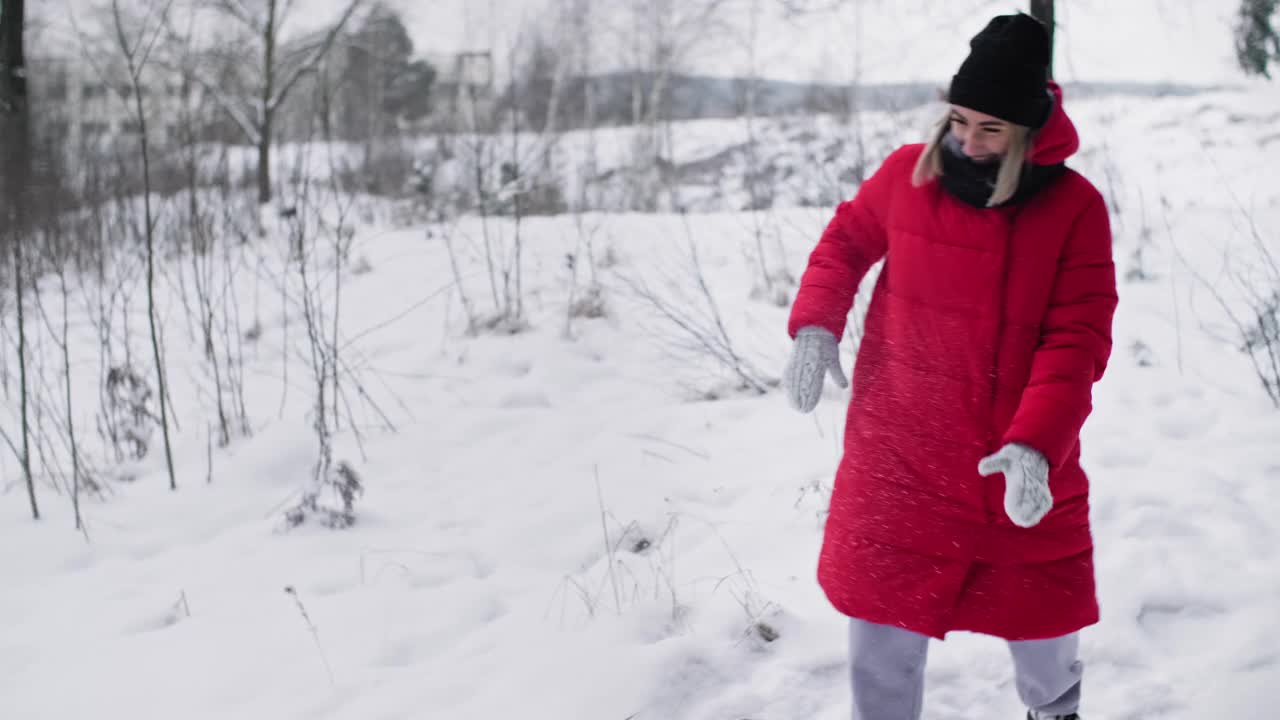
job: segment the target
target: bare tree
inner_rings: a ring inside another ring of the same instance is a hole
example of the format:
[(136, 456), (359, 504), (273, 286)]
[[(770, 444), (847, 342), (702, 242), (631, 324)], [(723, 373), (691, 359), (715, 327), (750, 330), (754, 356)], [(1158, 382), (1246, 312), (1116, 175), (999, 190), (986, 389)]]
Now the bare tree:
[(494, 141), (491, 135), (492, 128), (488, 118), (484, 118), (480, 111), (476, 88), (468, 84), (467, 95), (469, 110), (466, 118), (470, 141), (466, 143), (472, 165), (476, 208), (480, 215), (485, 258), (492, 300), (496, 314), (502, 305), (498, 287), (498, 274), (494, 243), (490, 228), (492, 171), (494, 151)]
[(636, 0), (632, 5), (631, 26), (623, 31), (629, 34), (633, 64), (631, 121), (636, 130), (632, 149), (634, 170), (630, 192), (634, 209), (652, 210), (658, 207), (664, 185), (667, 192), (667, 204), (675, 206), (674, 184), (669, 182), (673, 163), (673, 130), (670, 102), (670, 83), (674, 74), (684, 66), (694, 49), (707, 47), (708, 38), (716, 36), (727, 0)]
[[(305, 168), (317, 151), (312, 143), (304, 143), (300, 150), (296, 211), (285, 220), (293, 250), (287, 258), (286, 275), (280, 279), (285, 295), (301, 313), (306, 336), (305, 347), (298, 351), (311, 371), (314, 391), (309, 415), (319, 445), (311, 480), (297, 504), (285, 513), (286, 524), (292, 528), (312, 518), (332, 528), (350, 527), (356, 520), (354, 504), (364, 489), (363, 480), (348, 461), (335, 459), (334, 442), (346, 414), (346, 426), (363, 452), (362, 430), (351, 401), (352, 393), (380, 417), (386, 430), (395, 431), (394, 425), (369, 394), (356, 371), (345, 358), (354, 339), (342, 345), (341, 320), (342, 283), (348, 269), (348, 262), (355, 229), (348, 218), (355, 198), (343, 188), (337, 173), (330, 173), (328, 182), (315, 182)], [(323, 287), (325, 271), (333, 272), (331, 292)], [(333, 267), (325, 268), (323, 255), (326, 250), (333, 253)], [(328, 249), (319, 242), (326, 237), (333, 241)], [(322, 96), (332, 91), (318, 86), (317, 94)]]
[[(752, 296), (766, 299), (780, 306), (788, 304), (788, 290), (795, 281), (785, 269), (777, 272), (772, 271), (765, 245), (767, 230), (764, 214), (772, 212), (776, 190), (773, 169), (766, 164), (761, 156), (756, 118), (761, 95), (760, 68), (758, 59), (761, 9), (761, 0), (750, 0), (747, 32), (743, 40), (748, 60), (747, 76), (740, 86), (739, 111), (743, 118), (747, 136), (745, 149), (746, 163), (744, 182), (749, 198), (749, 213), (755, 247), (755, 264), (759, 272), (759, 285), (752, 291)], [(779, 234), (775, 229), (773, 234), (778, 245), (779, 263), (785, 257)]]
[(248, 243), (243, 240), (247, 233), (234, 222), (245, 215), (236, 211), (237, 201), (248, 206), (251, 202), (233, 187), (229, 166), (228, 156), (224, 148), (219, 160), (217, 201), (221, 206), (224, 230), (229, 237), (242, 237), (241, 243), (222, 242), (223, 278), (221, 289), (222, 311), (222, 341), (226, 359), (225, 374), (238, 421), (240, 433), (244, 436), (252, 435), (252, 425), (247, 410), (245, 398), (245, 375), (244, 344), (246, 337), (260, 327), (255, 321), (254, 329), (246, 331), (243, 323), (239, 295), (231, 283), (243, 257), (243, 250)]
[(17, 318), (22, 444), (20, 461), (25, 479), (33, 518), (38, 520), (40, 516), (30, 464), (30, 425), (28, 415), (28, 384), (26, 354), (26, 328), (24, 308), (24, 275), (27, 270), (23, 250), (25, 241), (25, 204), (31, 178), (30, 127), (24, 40), (25, 12), (23, 0), (5, 0), (0, 6), (0, 166), (0, 215), (9, 231), (0, 241), (8, 241), (11, 246)]
[[(527, 128), (522, 110), (522, 95), (525, 89), (516, 70), (517, 57), (521, 51), (519, 38), (509, 50), (511, 80), (504, 103), (490, 116), (483, 111), (475, 78), (465, 78), (466, 111), (456, 126), (466, 131), (462, 147), (466, 152), (466, 171), (474, 208), (479, 213), (484, 260), (493, 308), (491, 313), (476, 317), (468, 324), (472, 330), (485, 330), (502, 333), (518, 333), (526, 328), (523, 318), (523, 255), (522, 220), (526, 212), (526, 199), (533, 175), (537, 147), (521, 142)], [(496, 220), (504, 215), (514, 217), (514, 238), (509, 242), (503, 235), (503, 224)], [(474, 57), (471, 73), (491, 73), (487, 61), (491, 54)], [(445, 239), (453, 253), (451, 233), (445, 230)], [(508, 132), (506, 152), (502, 155), (504, 131)], [(436, 207), (442, 220), (446, 208)]]
[[(69, 127), (51, 123), (34, 131), (30, 139), (32, 159), (32, 184), (42, 191), (28, 194), (26, 200), (25, 273), (36, 276), (54, 276), (57, 292), (40, 291), (30, 292), (30, 301), (46, 332), (31, 334), (38, 341), (32, 356), (44, 360), (40, 367), (48, 369), (50, 378), (37, 377), (32, 389), (37, 417), (46, 416), (49, 423), (37, 422), (37, 432), (52, 431), (56, 437), (34, 438), (37, 448), (46, 447), (50, 450), (40, 452), (45, 477), (66, 477), (58, 465), (65, 456), (70, 456), (70, 479), (65, 485), (71, 500), (76, 530), (85, 531), (80, 504), (83, 490), (98, 491), (99, 485), (91, 479), (90, 463), (84, 460), (76, 424), (70, 337), (73, 298), (69, 277), (79, 267), (78, 256), (80, 252), (75, 209), (81, 200), (69, 188), (73, 187), (68, 174), (74, 154), (66, 151)], [(46, 109), (44, 96), (38, 91), (32, 101), (32, 115), (39, 117)], [(48, 349), (57, 353), (60, 365), (55, 376), (53, 354)]]
[(142, 78), (158, 42), (162, 36), (173, 0), (166, 0), (162, 3), (148, 2), (145, 12), (137, 22), (132, 34), (128, 26), (132, 24), (122, 13), (118, 0), (111, 0), (112, 20), (115, 32), (116, 50), (123, 59), (129, 82), (129, 93), (121, 93), (121, 99), (127, 104), (132, 100), (131, 110), (138, 135), (143, 177), (143, 234), (146, 256), (146, 280), (149, 330), (159, 396), (158, 400), (166, 463), (171, 490), (177, 489), (170, 433), (168, 392), (165, 368), (157, 318), (155, 287), (156, 256), (155, 241), (157, 217), (152, 207), (151, 148), (148, 135), (148, 113), (144, 103), (146, 92)]
[[(270, 163), (277, 112), (304, 76), (315, 71), (363, 0), (350, 0), (335, 23), (319, 35), (292, 46), (284, 46), (283, 30), (292, 14), (295, 0), (261, 0), (251, 3), (234, 0), (207, 0), (209, 7), (238, 26), (243, 36), (252, 43), (260, 60), (242, 95), (232, 95), (224, 91), (222, 84), (207, 71), (198, 60), (187, 67), (193, 76), (235, 123), (245, 138), (257, 148), (257, 190), (259, 203), (269, 203), (273, 196)], [(234, 53), (234, 57), (226, 59), (235, 66), (246, 51), (242, 46), (222, 48), (221, 53)]]
[[(248, 435), (250, 425), (244, 411), (242, 368), (237, 356), (243, 334), (240, 322), (239, 301), (232, 285), (236, 259), (246, 244), (234, 242), (239, 233), (232, 223), (232, 217), (245, 214), (237, 208), (242, 195), (232, 190), (227, 147), (223, 146), (217, 156), (212, 158), (202, 151), (199, 134), (201, 120), (208, 117), (210, 96), (191, 92), (196, 82), (190, 71), (194, 63), (194, 26), (178, 31), (170, 23), (168, 43), (170, 66), (177, 68), (180, 88), (175, 139), (178, 145), (185, 196), (185, 211), (172, 229), (179, 239), (178, 244), (190, 255), (191, 291), (187, 291), (185, 273), (180, 268), (177, 275), (185, 304), (188, 296), (194, 296), (195, 309), (187, 308), (189, 318), (194, 316), (199, 336), (192, 339), (201, 347), (212, 383), (218, 447), (227, 447), (232, 440), (234, 423), (240, 434)], [(206, 160), (217, 160), (213, 170), (202, 170)], [(211, 186), (215, 194), (211, 201), (205, 188)]]
[[(595, 241), (598, 227), (586, 221), (585, 212), (596, 204), (592, 198), (591, 189), (598, 172), (597, 104), (593, 37), (597, 34), (594, 17), (591, 12), (592, 0), (569, 0), (569, 27), (575, 42), (573, 60), (582, 85), (582, 105), (579, 125), (585, 134), (585, 145), (581, 151), (576, 183), (577, 195), (573, 208), (579, 249), (569, 260), (571, 275), (571, 291), (564, 335), (570, 335), (573, 316), (602, 317), (607, 314), (607, 302), (598, 274), (601, 258), (597, 257)], [(577, 271), (585, 254), (588, 274), (587, 284), (579, 296), (577, 290)]]
[(72, 241), (64, 229), (63, 208), (51, 204), (43, 218), (44, 262), (53, 268), (58, 281), (59, 322), (55, 324), (46, 306), (45, 297), (40, 293), (35, 293), (34, 298), (38, 310), (62, 360), (63, 407), (66, 441), (71, 461), (71, 484), (70, 490), (76, 530), (84, 531), (80, 502), (82, 490), (97, 485), (88, 480), (76, 431), (69, 334), (71, 325), (69, 315), (72, 302), (68, 279)]
[[(597, 31), (590, 10), (591, 0), (570, 0), (572, 4), (573, 36), (577, 41), (576, 56), (577, 73), (583, 84), (580, 126), (585, 129), (586, 142), (578, 175), (577, 209), (579, 214), (591, 205), (590, 188), (597, 172), (598, 156), (596, 83), (593, 77), (595, 45), (591, 42)], [(595, 266), (592, 261), (593, 280)]]
[[(504, 259), (501, 272), (503, 301), (500, 311), (503, 325), (507, 332), (516, 332), (524, 327), (523, 310), (523, 251), (522, 222), (524, 214), (524, 199), (530, 184), (529, 171), (521, 150), (521, 133), (524, 128), (521, 107), (520, 96), (529, 90), (528, 85), (520, 81), (516, 66), (518, 49), (514, 48), (509, 52), (512, 101), (510, 105), (509, 123), (510, 137), (510, 153), (502, 168), (501, 177), (502, 187), (500, 192), (509, 198), (509, 205), (514, 222), (514, 232), (512, 254)], [(556, 111), (558, 89), (553, 89), (547, 124), (554, 127), (553, 115)], [(543, 153), (544, 162), (549, 164), (550, 148)]]
[[(133, 284), (145, 261), (131, 252), (115, 252), (108, 240), (109, 228), (115, 225), (122, 210), (132, 202), (126, 187), (107, 178), (103, 167), (82, 138), (76, 157), (89, 158), (82, 167), (76, 168), (82, 198), (95, 198), (76, 218), (75, 229), (78, 252), (73, 255), (83, 309), (97, 336), (99, 407), (97, 430), (102, 439), (112, 449), (116, 463), (124, 461), (126, 446), (130, 446), (134, 456), (140, 458), (142, 437), (139, 433), (150, 418), (138, 408), (121, 407), (122, 396), (115, 391), (132, 384), (135, 390), (146, 382), (132, 369), (132, 334), (129, 309)], [(107, 186), (112, 186), (120, 197), (110, 198)], [(142, 394), (132, 390), (127, 394), (136, 399)], [(122, 344), (124, 358), (118, 355)]]

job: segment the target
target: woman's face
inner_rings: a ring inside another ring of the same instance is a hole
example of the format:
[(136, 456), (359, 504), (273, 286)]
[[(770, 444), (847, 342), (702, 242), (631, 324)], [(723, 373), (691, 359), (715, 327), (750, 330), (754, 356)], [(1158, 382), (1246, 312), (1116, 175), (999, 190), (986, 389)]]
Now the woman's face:
[(1009, 147), (1011, 126), (1008, 122), (986, 114), (957, 105), (952, 105), (949, 122), (949, 130), (961, 146), (965, 155), (970, 159), (982, 163), (997, 163), (1003, 156)]

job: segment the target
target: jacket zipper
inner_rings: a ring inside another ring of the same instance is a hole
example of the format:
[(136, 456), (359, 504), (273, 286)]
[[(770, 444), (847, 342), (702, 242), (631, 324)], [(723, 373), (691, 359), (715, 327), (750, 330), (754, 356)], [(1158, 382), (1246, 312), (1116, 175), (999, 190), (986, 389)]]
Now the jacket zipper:
[[(999, 368), (1001, 356), (1001, 346), (1006, 323), (1005, 318), (1009, 280), (1012, 263), (1013, 242), (1016, 232), (1020, 208), (1015, 208), (1007, 215), (1008, 223), (1004, 239), (1004, 246), (1001, 259), (1000, 282), (997, 295), (995, 331), (992, 349), (990, 376), (991, 385), (988, 404), (989, 418), (987, 449), (988, 454), (999, 450), (1000, 443), (996, 428), (997, 403), (999, 394), (1000, 378)], [(983, 495), (983, 506), (989, 523), (997, 514), (988, 507), (986, 487), (984, 482)]]

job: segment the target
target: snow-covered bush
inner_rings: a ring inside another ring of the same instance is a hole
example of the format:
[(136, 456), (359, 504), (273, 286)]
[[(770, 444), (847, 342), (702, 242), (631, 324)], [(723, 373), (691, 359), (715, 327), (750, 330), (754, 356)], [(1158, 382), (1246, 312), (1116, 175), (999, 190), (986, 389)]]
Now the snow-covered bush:
[(1253, 303), (1253, 317), (1247, 320), (1243, 329), (1243, 338), (1242, 349), (1250, 355), (1259, 378), (1266, 392), (1275, 405), (1280, 408), (1280, 286), (1268, 296), (1260, 298)]
[(153, 391), (147, 381), (130, 365), (126, 364), (113, 367), (108, 371), (104, 391), (106, 417), (102, 419), (104, 433), (115, 448), (118, 455), (123, 455), (122, 449), (127, 449), (130, 457), (136, 461), (146, 457), (158, 418), (150, 408)]
[(289, 528), (296, 528), (311, 519), (332, 529), (346, 529), (356, 523), (355, 503), (364, 492), (364, 484), (358, 473), (345, 461), (340, 461), (306, 490), (299, 503), (285, 513), (285, 519)]

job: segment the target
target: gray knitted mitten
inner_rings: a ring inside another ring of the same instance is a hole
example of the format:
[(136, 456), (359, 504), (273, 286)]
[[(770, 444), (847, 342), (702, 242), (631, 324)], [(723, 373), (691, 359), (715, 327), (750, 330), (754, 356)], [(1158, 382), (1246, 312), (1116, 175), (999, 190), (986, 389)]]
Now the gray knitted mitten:
[(1005, 496), (1004, 501), (1006, 513), (1013, 522), (1022, 527), (1030, 527), (1035, 525), (1052, 509), (1053, 501), (1048, 481), (1049, 465), (1044, 455), (1029, 446), (1010, 442), (994, 454), (982, 459), (978, 467), (979, 473), (985, 477), (999, 472), (1005, 475)]
[(842, 388), (847, 388), (849, 383), (841, 368), (837, 338), (829, 331), (818, 326), (806, 326), (797, 331), (790, 359), (784, 370), (782, 381), (784, 390), (792, 407), (806, 414), (815, 408), (822, 393), (824, 375), (830, 374), (832, 381)]

